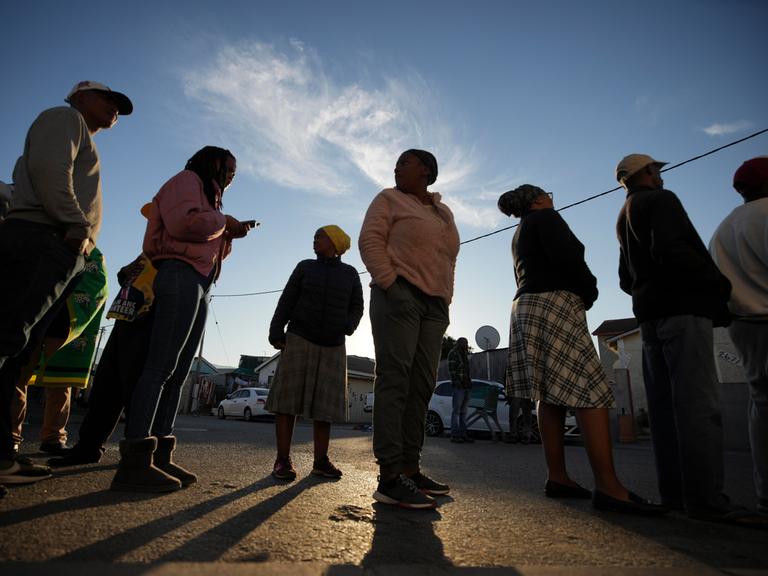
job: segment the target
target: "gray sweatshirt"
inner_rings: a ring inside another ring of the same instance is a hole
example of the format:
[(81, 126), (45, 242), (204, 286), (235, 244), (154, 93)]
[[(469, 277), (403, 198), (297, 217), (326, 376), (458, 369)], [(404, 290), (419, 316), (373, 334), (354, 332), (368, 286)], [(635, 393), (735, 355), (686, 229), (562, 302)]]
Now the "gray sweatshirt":
[(98, 153), (84, 119), (76, 109), (69, 107), (57, 107), (43, 111), (33, 123), (28, 132), (22, 156), (18, 159), (13, 173), (15, 188), (7, 219), (21, 219), (60, 227), (67, 237), (87, 239), (86, 253), (94, 246), (100, 229), (102, 216), (102, 202), (100, 182), (100, 166)]

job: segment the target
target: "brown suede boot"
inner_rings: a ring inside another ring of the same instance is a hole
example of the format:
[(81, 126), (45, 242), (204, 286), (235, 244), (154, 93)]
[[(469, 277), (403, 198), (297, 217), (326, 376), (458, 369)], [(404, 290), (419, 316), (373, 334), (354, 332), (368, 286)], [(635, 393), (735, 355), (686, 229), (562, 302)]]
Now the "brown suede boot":
[(119, 445), (121, 457), (117, 471), (111, 485), (111, 490), (134, 492), (168, 492), (177, 490), (182, 487), (181, 482), (176, 478), (170, 475), (153, 465), (153, 454), (157, 447), (157, 440), (154, 436), (140, 439), (132, 440), (127, 439), (121, 440)]
[(181, 482), (183, 487), (187, 487), (192, 484), (197, 482), (197, 476), (193, 473), (173, 462), (172, 458), (176, 445), (176, 436), (166, 436), (164, 437), (157, 437), (157, 448), (154, 455), (154, 464), (163, 471), (176, 478)]

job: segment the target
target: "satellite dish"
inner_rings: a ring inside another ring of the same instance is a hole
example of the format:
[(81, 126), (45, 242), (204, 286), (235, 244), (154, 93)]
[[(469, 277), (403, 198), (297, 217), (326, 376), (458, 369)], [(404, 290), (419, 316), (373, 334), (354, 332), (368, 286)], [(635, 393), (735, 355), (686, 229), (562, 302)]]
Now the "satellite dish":
[(491, 326), (486, 325), (479, 328), (475, 335), (475, 340), (478, 346), (484, 351), (496, 349), (500, 342), (500, 336), (497, 330)]

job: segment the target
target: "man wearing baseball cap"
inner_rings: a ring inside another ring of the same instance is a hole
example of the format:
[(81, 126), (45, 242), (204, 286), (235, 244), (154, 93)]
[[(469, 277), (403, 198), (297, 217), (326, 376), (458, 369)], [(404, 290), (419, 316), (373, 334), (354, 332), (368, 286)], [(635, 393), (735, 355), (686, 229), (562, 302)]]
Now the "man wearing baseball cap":
[(28, 131), (22, 154), (14, 168), (14, 192), (6, 219), (0, 226), (0, 269), (4, 278), (0, 285), (0, 484), (24, 484), (50, 477), (50, 470), (19, 456), (13, 446), (10, 411), (15, 384), (32, 348), (39, 342), (66, 299), (84, 266), (84, 257), (95, 245), (101, 224), (102, 204), (99, 157), (92, 137), (100, 130), (111, 128), (119, 116), (131, 114), (133, 107), (129, 97), (97, 82), (85, 81), (75, 85), (64, 100), (70, 105), (45, 110), (35, 120)]
[(745, 202), (733, 210), (722, 222), (711, 239), (709, 247), (713, 259), (733, 285), (729, 305), (733, 320), (728, 332), (741, 358), (749, 387), (750, 397), (748, 414), (755, 487), (759, 500), (758, 511), (768, 514), (768, 156), (746, 160), (734, 174), (733, 185)]
[(713, 326), (726, 326), (730, 321), (727, 304), (731, 286), (728, 280), (717, 268), (676, 195), (663, 187), (661, 168), (666, 164), (644, 154), (630, 154), (621, 160), (616, 169), (617, 180), (626, 188), (627, 196), (617, 221), (617, 233), (620, 245), (620, 287), (632, 296), (633, 310), (640, 325), (643, 344), (643, 370), (660, 495), (665, 505), (684, 510), (693, 518), (752, 526), (760, 523), (760, 517), (732, 504), (723, 491), (724, 475), (722, 418), (713, 348)]

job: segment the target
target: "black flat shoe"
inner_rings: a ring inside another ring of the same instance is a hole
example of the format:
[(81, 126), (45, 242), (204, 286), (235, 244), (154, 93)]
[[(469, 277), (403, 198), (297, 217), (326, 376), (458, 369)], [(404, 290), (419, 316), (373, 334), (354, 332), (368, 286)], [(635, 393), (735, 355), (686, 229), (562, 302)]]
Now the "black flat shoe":
[(77, 444), (66, 453), (58, 457), (48, 459), (47, 464), (52, 467), (66, 467), (94, 463), (98, 463), (101, 459), (102, 455), (102, 451), (100, 450), (89, 451), (77, 448)]
[(563, 498), (586, 499), (592, 498), (592, 493), (578, 484), (573, 486), (563, 484), (548, 480), (545, 485), (545, 495), (550, 498)]
[(595, 489), (593, 497), (593, 507), (598, 510), (639, 515), (661, 515), (669, 512), (669, 508), (661, 504), (656, 504), (645, 499), (630, 491), (628, 494), (629, 500), (627, 501), (616, 499)]

